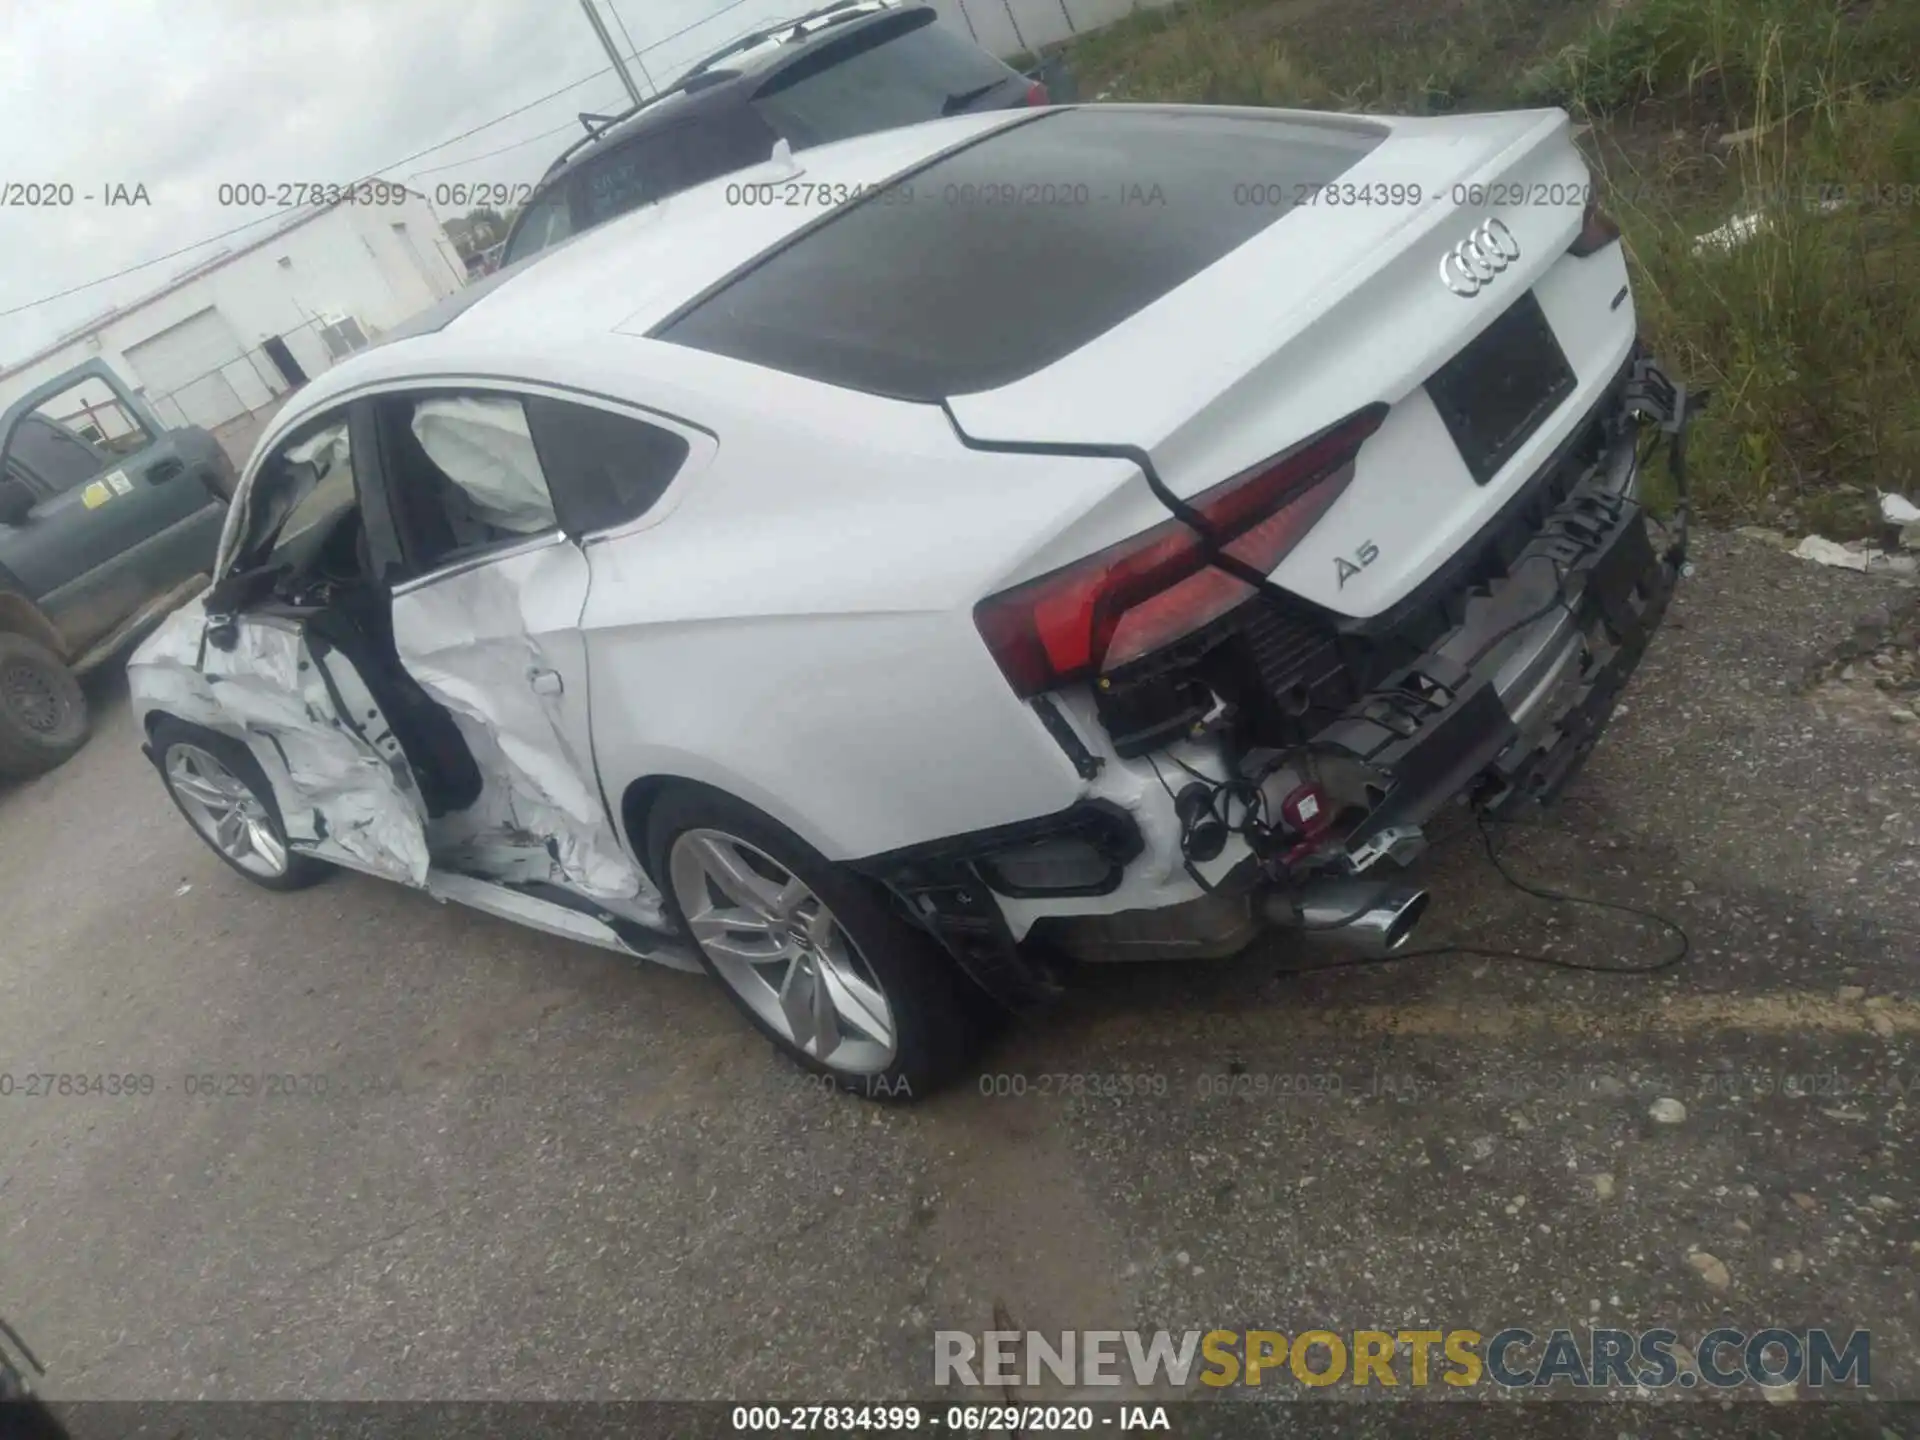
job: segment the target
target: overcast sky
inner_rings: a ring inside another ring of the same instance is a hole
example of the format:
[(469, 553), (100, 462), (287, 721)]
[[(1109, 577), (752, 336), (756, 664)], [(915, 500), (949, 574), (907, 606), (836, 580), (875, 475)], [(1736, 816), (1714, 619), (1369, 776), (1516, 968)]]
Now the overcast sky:
[[(619, 79), (607, 73), (457, 143), (394, 169), (383, 167), (608, 67), (577, 0), (0, 0), (0, 186), (66, 181), (76, 190), (72, 208), (0, 207), (0, 313), (161, 255), (276, 212), (219, 206), (221, 182), (343, 182), (375, 171), (427, 191), (442, 182), (533, 181), (578, 129), (576, 113), (624, 105)], [(806, 0), (597, 0), (617, 45), (638, 47), (655, 80), (663, 80), (758, 23), (809, 8)], [(0, 364), (13, 360), (116, 303), (147, 293), (219, 246), (206, 246), (49, 304), (0, 316)], [(112, 184), (145, 185), (151, 204), (107, 208), (98, 198)], [(269, 227), (264, 222), (233, 237), (241, 242)]]

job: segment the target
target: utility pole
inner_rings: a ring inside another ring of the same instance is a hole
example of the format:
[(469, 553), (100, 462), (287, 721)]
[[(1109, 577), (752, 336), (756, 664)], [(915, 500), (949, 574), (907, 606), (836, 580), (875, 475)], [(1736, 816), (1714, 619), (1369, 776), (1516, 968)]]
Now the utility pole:
[(621, 79), (635, 108), (641, 107), (643, 100), (634, 80), (595, 7), (592, 0), (580, 0), (581, 5), (596, 35)]

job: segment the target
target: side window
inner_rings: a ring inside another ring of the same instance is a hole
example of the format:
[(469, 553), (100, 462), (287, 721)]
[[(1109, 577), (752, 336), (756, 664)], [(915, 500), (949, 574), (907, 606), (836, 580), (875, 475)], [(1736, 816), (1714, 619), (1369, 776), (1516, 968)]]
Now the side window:
[(760, 165), (768, 160), (779, 137), (755, 109), (744, 105), (705, 116), (698, 124), (687, 126), (679, 149), (680, 169), (677, 188), (687, 188), (719, 176)]
[(44, 401), (18, 423), (8, 441), (7, 461), (29, 476), (39, 490), (52, 495), (74, 488), (104, 473), (119, 455), (135, 452), (152, 443), (152, 438), (103, 379), (90, 375)]
[(514, 232), (511, 243), (505, 254), (503, 263), (510, 264), (559, 243), (572, 233), (572, 218), (569, 200), (570, 182), (562, 182), (535, 201)]
[(106, 469), (106, 460), (77, 435), (37, 413), (22, 417), (11, 438), (7, 460), (35, 478), (39, 488), (50, 494), (63, 492), (97, 476)]
[(580, 168), (573, 180), (578, 187), (581, 228), (590, 228), (683, 188), (680, 178), (681, 160), (679, 149), (686, 141), (686, 126), (677, 126), (644, 132)]
[(490, 393), (439, 392), (387, 398), (375, 402), (382, 464), (413, 572), (418, 575), (495, 548), (554, 531), (557, 523), (547, 481), (533, 443), (525, 408), (518, 398)]
[(590, 406), (532, 396), (525, 402), (527, 419), (563, 525), (570, 534), (583, 535), (638, 518), (656, 503), (686, 460), (690, 448), (687, 439), (673, 431)]

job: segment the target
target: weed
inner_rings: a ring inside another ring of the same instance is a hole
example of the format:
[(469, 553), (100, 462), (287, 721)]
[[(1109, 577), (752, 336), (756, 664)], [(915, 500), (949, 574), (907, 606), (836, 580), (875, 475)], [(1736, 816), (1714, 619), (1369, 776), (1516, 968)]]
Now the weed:
[[(1082, 95), (1424, 113), (1521, 105), (1564, 105), (1587, 127), (1595, 173), (1623, 229), (1643, 331), (1679, 371), (1719, 395), (1696, 432), (1693, 470), (1703, 513), (1857, 534), (1872, 527), (1875, 490), (1920, 494), (1920, 6), (1915, 0), (1451, 0), (1436, 7), (1405, 0), (1195, 0), (1180, 8), (1139, 12), (1073, 48)], [(1736, 216), (1758, 216), (1745, 240), (1725, 247), (1697, 239)]]

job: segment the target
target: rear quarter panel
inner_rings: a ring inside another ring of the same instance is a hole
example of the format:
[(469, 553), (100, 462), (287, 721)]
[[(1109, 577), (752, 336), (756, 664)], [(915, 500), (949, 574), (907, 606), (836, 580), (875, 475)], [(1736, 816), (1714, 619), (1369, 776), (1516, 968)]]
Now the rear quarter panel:
[(683, 351), (688, 368), (713, 368), (732, 393), (754, 395), (755, 412), (691, 416), (720, 436), (709, 464), (680, 480), (662, 503), (668, 518), (589, 543), (594, 578), (585, 612), (595, 756), (613, 808), (634, 780), (668, 775), (707, 783), (761, 808), (834, 860), (857, 857), (1066, 808), (1084, 784), (1030, 710), (1017, 700), (974, 629), (972, 607), (1015, 562), (1115, 486), (1121, 467), (1095, 462), (978, 454), (961, 448), (941, 411), (846, 392)]

